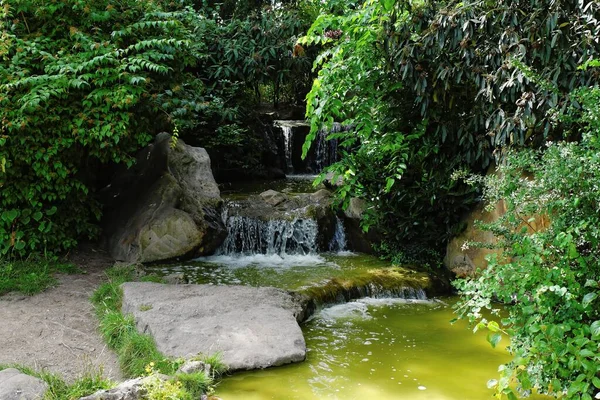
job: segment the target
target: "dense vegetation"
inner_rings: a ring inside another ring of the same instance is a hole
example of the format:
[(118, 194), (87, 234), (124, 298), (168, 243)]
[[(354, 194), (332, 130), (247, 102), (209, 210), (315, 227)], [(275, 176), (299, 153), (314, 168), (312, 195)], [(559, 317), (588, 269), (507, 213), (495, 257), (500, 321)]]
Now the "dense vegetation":
[[(507, 145), (540, 146), (546, 138), (561, 139), (571, 128), (572, 123), (553, 124), (552, 112), (564, 112), (571, 103), (570, 90), (597, 82), (598, 72), (578, 70), (577, 65), (600, 53), (597, 39), (600, 27), (597, 20), (598, 6), (595, 2), (528, 1), (503, 2), (403, 1), (328, 2), (304, 40), (307, 44), (320, 44), (327, 49), (316, 59), (320, 74), (308, 98), (307, 112), (312, 122), (313, 136), (320, 127), (335, 120), (354, 127), (351, 131), (336, 134), (348, 148), (347, 155), (331, 169), (345, 178), (340, 193), (342, 200), (356, 195), (370, 200), (371, 212), (364, 222), (383, 231), (386, 248), (395, 252), (407, 250), (407, 243), (419, 242), (419, 247), (442, 249), (463, 211), (470, 208), (479, 194), (451, 178), (452, 170), (465, 168), (474, 172), (483, 172)], [(553, 85), (537, 85), (539, 78), (545, 79)]]
[[(502, 332), (510, 334), (514, 360), (503, 368), (497, 391), (512, 398), (535, 390), (590, 400), (600, 389), (598, 340), (600, 336), (598, 245), (598, 193), (600, 118), (600, 3), (592, 0), (472, 0), (409, 0), (247, 1), (202, 1), (71, 0), (58, 2), (11, 0), (0, 7), (0, 258), (21, 258), (35, 251), (47, 255), (72, 248), (81, 237), (96, 237), (102, 208), (95, 193), (106, 184), (115, 164), (131, 164), (135, 153), (163, 129), (208, 148), (218, 168), (253, 171), (264, 167), (264, 140), (256, 111), (265, 102), (302, 104), (306, 95), (306, 110), (312, 126), (304, 152), (321, 129), (338, 122), (349, 128), (329, 135), (341, 142), (341, 159), (328, 170), (343, 180), (335, 195), (344, 206), (354, 196), (369, 202), (363, 222), (364, 229), (376, 228), (382, 238), (378, 251), (397, 261), (439, 262), (447, 240), (459, 229), (460, 216), (483, 197), (492, 203), (504, 198), (509, 212), (498, 222), (487, 227), (500, 238), (500, 253), (478, 277), (457, 283), (465, 297), (459, 313), (491, 331), (490, 341), (496, 345)], [(513, 304), (502, 322), (483, 320), (479, 311), (493, 306), (495, 300)], [(532, 216), (549, 216), (552, 222), (543, 232), (525, 228)], [(480, 178), (495, 163), (500, 167), (496, 177)]]
[(94, 2), (79, 0), (51, 3), (35, 0), (16, 0), (3, 4), (0, 14), (2, 37), (0, 44), (0, 178), (0, 255), (24, 256), (31, 252), (53, 253), (72, 248), (80, 237), (96, 237), (101, 209), (94, 192), (108, 183), (112, 164), (119, 163), (131, 164), (135, 153), (162, 130), (170, 131), (217, 152), (235, 166), (250, 169), (260, 166), (260, 137), (252, 131), (250, 123), (255, 117), (248, 109), (266, 93), (276, 101), (298, 97), (310, 79), (310, 61), (292, 54), (293, 44), (307, 20), (298, 17), (295, 9), (253, 9), (242, 18), (224, 22), (217, 11), (209, 6), (196, 4), (105, 0)]
[[(524, 396), (533, 389), (554, 395), (565, 394), (568, 399), (591, 399), (600, 389), (599, 367), (600, 309), (599, 305), (600, 259), (600, 192), (597, 183), (600, 178), (600, 87), (572, 92), (573, 97), (583, 105), (583, 114), (577, 118), (581, 124), (582, 141), (549, 143), (546, 149), (523, 149), (509, 152), (499, 168), (498, 175), (485, 178), (486, 198), (492, 206), (503, 199), (508, 211), (500, 220), (488, 226), (502, 241), (500, 256), (491, 258), (489, 267), (476, 278), (457, 283), (464, 297), (458, 313), (477, 323), (477, 327), (491, 329), (490, 342), (497, 344), (502, 332), (510, 335), (513, 361), (502, 368), (498, 391), (514, 398), (510, 385), (518, 381), (517, 391)], [(486, 320), (481, 313), (484, 309), (494, 310), (496, 315), (501, 315), (497, 301), (514, 305), (507, 308), (508, 316), (499, 323)], [(550, 218), (551, 223), (547, 229), (536, 228), (532, 223), (536, 216)]]

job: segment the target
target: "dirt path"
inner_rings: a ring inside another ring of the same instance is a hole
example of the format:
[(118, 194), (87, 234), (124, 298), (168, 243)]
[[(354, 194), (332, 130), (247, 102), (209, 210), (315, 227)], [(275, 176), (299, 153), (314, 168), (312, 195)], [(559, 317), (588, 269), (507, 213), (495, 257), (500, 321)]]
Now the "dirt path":
[(103, 271), (114, 262), (104, 253), (88, 246), (73, 255), (70, 259), (84, 270), (87, 274), (65, 275), (58, 276), (59, 285), (40, 294), (31, 297), (13, 293), (0, 297), (0, 364), (15, 363), (36, 369), (57, 373), (70, 382), (93, 368), (102, 368), (105, 376), (116, 380), (121, 378), (117, 357), (106, 345), (97, 331), (98, 324), (89, 297), (102, 281), (104, 276)]

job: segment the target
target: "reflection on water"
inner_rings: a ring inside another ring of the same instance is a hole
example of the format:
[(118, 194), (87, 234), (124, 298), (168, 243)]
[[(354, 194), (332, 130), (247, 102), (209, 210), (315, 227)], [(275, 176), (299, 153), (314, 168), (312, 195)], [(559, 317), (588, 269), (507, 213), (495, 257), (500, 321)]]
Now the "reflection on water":
[[(502, 348), (492, 349), (485, 339), (485, 335), (475, 335), (462, 323), (452, 325), (448, 322), (454, 317), (450, 306), (456, 299), (450, 298), (442, 302), (386, 299), (365, 299), (325, 309), (303, 327), (308, 347), (308, 357), (304, 363), (258, 371), (236, 374), (225, 379), (217, 389), (217, 394), (225, 400), (316, 399), (364, 400), (369, 399), (444, 400), (491, 399), (494, 392), (486, 388), (487, 380), (498, 377), (497, 366), (511, 358)], [(542, 399), (533, 395), (530, 399)]]

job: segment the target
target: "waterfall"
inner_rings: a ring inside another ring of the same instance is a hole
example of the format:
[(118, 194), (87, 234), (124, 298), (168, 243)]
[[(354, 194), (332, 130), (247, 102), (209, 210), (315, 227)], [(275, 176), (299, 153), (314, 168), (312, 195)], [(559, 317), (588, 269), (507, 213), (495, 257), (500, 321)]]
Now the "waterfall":
[(283, 133), (284, 140), (285, 158), (287, 171), (293, 171), (292, 154), (292, 126), (281, 126)]
[(316, 145), (314, 165), (316, 172), (321, 172), (326, 167), (338, 161), (338, 143), (337, 139), (332, 139), (328, 140), (327, 137), (332, 133), (337, 133), (343, 130), (340, 123), (334, 123), (330, 130), (321, 129), (316, 138), (315, 147)]
[(329, 250), (335, 252), (340, 252), (346, 250), (346, 237), (345, 228), (342, 220), (336, 215), (336, 222), (334, 234), (331, 241), (329, 245)]
[(286, 172), (297, 174), (313, 174), (321, 172), (325, 168), (338, 160), (338, 144), (337, 139), (328, 140), (327, 137), (332, 133), (340, 132), (345, 129), (340, 123), (334, 123), (331, 129), (321, 129), (318, 133), (305, 160), (301, 160), (301, 155), (297, 153), (302, 151), (302, 146), (306, 137), (310, 130), (310, 126), (305, 120), (274, 120), (273, 125), (281, 129)]
[(223, 255), (231, 255), (236, 254), (245, 255), (264, 254), (271, 255), (275, 254), (280, 255), (294, 254), (301, 255), (315, 254), (317, 250), (317, 223), (310, 219), (274, 220), (263, 221), (259, 219), (240, 216), (230, 216), (227, 220), (226, 224), (228, 232), (228, 236), (217, 253)]

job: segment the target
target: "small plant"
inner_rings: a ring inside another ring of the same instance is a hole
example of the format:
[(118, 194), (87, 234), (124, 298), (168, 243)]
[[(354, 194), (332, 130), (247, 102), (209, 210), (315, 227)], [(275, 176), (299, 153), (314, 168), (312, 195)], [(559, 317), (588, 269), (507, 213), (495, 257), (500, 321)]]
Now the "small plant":
[(145, 399), (150, 400), (192, 400), (191, 396), (185, 389), (180, 381), (166, 380), (160, 376), (160, 374), (154, 369), (155, 365), (155, 362), (151, 362), (145, 366), (145, 371), (147, 375), (143, 382), (143, 387), (146, 392)]

